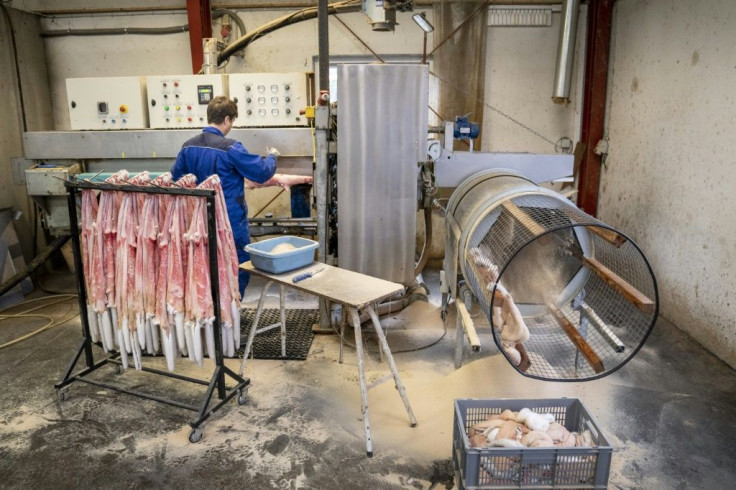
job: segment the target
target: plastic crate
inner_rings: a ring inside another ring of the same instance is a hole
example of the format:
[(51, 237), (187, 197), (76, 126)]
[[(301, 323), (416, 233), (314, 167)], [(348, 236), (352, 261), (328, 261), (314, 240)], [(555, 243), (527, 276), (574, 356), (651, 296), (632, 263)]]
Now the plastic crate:
[[(300, 268), (306, 266), (314, 261), (314, 250), (319, 247), (318, 242), (300, 237), (290, 236), (283, 236), (265, 240), (247, 245), (246, 250), (250, 255), (251, 261), (254, 267), (267, 272), (275, 274), (279, 274)], [(284, 253), (277, 254), (271, 253), (272, 248), (282, 243), (288, 243), (296, 247), (295, 249)]]
[[(529, 400), (507, 399), (456, 399), (453, 429), (453, 455), (457, 487), (461, 489), (563, 488), (581, 488), (606, 489), (610, 470), (612, 448), (591, 416), (580, 400), (575, 398)], [(499, 414), (505, 410), (519, 411), (524, 407), (540, 413), (552, 413), (557, 421), (570, 431), (579, 432), (589, 429), (596, 447), (510, 448), (497, 447), (487, 448), (471, 448), (467, 433), (469, 428), (479, 422), (486, 420), (489, 415)]]

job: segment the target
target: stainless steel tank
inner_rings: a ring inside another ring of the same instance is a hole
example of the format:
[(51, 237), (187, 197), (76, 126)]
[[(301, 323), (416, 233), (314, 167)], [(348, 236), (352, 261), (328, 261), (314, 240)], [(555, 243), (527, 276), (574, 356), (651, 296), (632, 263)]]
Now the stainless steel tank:
[[(447, 242), (444, 269), (451, 296), (458, 299), (458, 285), (464, 280), (480, 304), (492, 327), (494, 341), (518, 372), (530, 377), (549, 380), (585, 380), (598, 378), (615, 371), (635, 355), (653, 328), (658, 312), (657, 284), (652, 269), (639, 247), (627, 236), (585, 213), (560, 194), (539, 186), (515, 171), (494, 170), (479, 173), (465, 180), (453, 193), (447, 207)], [(509, 323), (503, 324), (501, 313), (509, 311), (510, 305), (515, 305), (523, 320), (512, 324), (515, 328), (522, 322), (529, 333), (519, 342), (510, 341), (502, 333)], [(504, 298), (509, 302), (503, 310)]]

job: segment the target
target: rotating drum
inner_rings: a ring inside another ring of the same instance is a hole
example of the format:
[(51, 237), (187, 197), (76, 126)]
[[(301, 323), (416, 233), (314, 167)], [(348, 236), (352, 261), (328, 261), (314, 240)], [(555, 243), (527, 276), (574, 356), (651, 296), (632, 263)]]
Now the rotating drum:
[(657, 318), (658, 300), (656, 280), (648, 261), (638, 246), (627, 236), (585, 213), (560, 194), (538, 186), (516, 171), (493, 170), (479, 173), (465, 180), (451, 196), (447, 209), (447, 248), (445, 267), (453, 297), (457, 298), (458, 279), (462, 276), (480, 304), (492, 327), (494, 341), (511, 364), (523, 375), (539, 379), (561, 381), (578, 381), (595, 379), (614, 372), (634, 356), (649, 335)]

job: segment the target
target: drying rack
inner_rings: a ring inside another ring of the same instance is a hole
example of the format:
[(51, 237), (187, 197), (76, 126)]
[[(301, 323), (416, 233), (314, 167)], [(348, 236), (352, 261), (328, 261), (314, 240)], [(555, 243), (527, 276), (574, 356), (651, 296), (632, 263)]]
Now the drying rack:
[[(75, 382), (82, 382), (161, 403), (196, 412), (198, 417), (188, 424), (192, 427), (189, 437), (190, 442), (198, 442), (202, 438), (204, 422), (237, 395), (239, 404), (247, 404), (247, 392), (251, 380), (242, 377), (224, 365), (222, 352), (221, 319), (219, 296), (219, 283), (217, 257), (217, 239), (215, 213), (215, 191), (206, 189), (190, 189), (186, 188), (124, 185), (117, 185), (76, 180), (67, 180), (64, 184), (68, 191), (68, 202), (72, 243), (83, 338), (73, 359), (60, 382), (55, 384), (60, 400), (64, 401), (69, 385)], [(84, 189), (201, 197), (207, 200), (207, 222), (209, 242), (209, 262), (211, 282), (211, 291), (214, 309), (215, 369), (209, 382), (202, 380), (160, 370), (144, 367), (142, 371), (157, 375), (207, 386), (204, 396), (199, 406), (192, 405), (150, 394), (127, 389), (123, 387), (90, 379), (86, 377), (106, 364), (113, 364), (120, 373), (122, 364), (119, 352), (112, 351), (103, 359), (95, 361), (92, 345), (102, 348), (101, 342), (92, 342), (87, 313), (87, 294), (85, 286), (78, 223), (76, 197), (79, 189)], [(72, 374), (83, 353), (86, 367)], [(228, 388), (225, 381), (226, 375), (236, 382), (235, 386)], [(219, 400), (214, 406), (210, 406), (216, 389)]]

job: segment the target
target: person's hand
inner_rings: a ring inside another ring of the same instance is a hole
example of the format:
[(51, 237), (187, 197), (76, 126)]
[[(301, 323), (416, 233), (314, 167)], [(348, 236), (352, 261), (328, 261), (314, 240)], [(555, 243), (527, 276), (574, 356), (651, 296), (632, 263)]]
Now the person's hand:
[(275, 148), (271, 147), (267, 147), (267, 153), (276, 157), (282, 156), (281, 155), (281, 153)]

